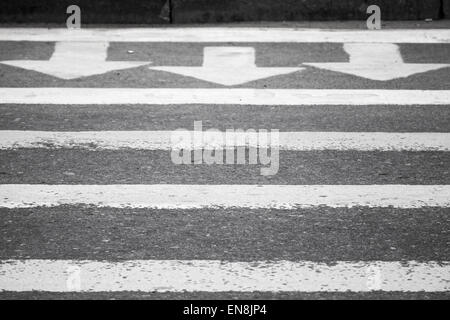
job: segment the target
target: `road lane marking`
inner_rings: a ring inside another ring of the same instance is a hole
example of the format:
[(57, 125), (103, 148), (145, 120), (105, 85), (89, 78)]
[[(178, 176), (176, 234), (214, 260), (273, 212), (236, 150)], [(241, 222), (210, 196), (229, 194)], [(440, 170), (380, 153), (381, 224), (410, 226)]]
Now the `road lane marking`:
[(51, 29), (43, 28), (0, 28), (0, 41), (71, 41), (136, 42), (190, 42), (194, 43), (203, 42), (215, 43), (232, 42), (258, 43), (265, 42), (280, 43), (284, 42), (299, 43), (352, 43), (356, 42), (363, 43), (450, 43), (450, 33), (448, 29), (425, 29), (365, 30), (354, 30), (350, 29), (342, 30), (283, 28), (223, 28), (219, 27), (209, 28), (132, 28), (118, 29), (110, 28), (106, 29), (88, 28), (73, 30), (58, 28)]
[(204, 47), (204, 59), (202, 67), (186, 66), (169, 66), (149, 67), (149, 69), (173, 73), (227, 86), (238, 85), (253, 81), (291, 73), (303, 70), (305, 68), (271, 67), (256, 67), (255, 50), (253, 47)]
[(0, 291), (24, 292), (31, 291), (64, 292), (119, 292), (123, 291), (158, 292), (337, 292), (368, 292), (375, 291), (398, 292), (443, 292), (450, 291), (450, 262), (437, 262), (395, 261), (391, 262), (373, 261), (338, 262), (329, 264), (306, 261), (277, 261), (229, 262), (214, 260), (137, 260), (114, 262), (84, 260), (33, 260), (0, 260)]
[[(450, 151), (450, 133), (420, 132), (403, 133), (387, 132), (277, 132), (278, 142), (259, 141), (258, 132), (241, 132), (237, 131), (223, 132), (215, 132), (201, 131), (203, 139), (197, 139), (196, 131), (181, 130), (175, 131), (88, 131), (72, 132), (0, 130), (0, 150), (35, 149), (76, 149), (99, 150), (119, 150), (124, 149), (147, 150), (163, 150), (168, 151), (174, 149), (192, 150), (197, 149), (224, 149), (242, 147), (267, 147), (295, 151), (321, 151), (325, 150), (348, 151), (438, 151), (446, 152)], [(183, 137), (183, 143), (178, 142), (178, 137)], [(269, 131), (264, 135), (270, 138), (271, 132)]]
[(223, 105), (291, 106), (320, 105), (352, 105), (356, 106), (377, 105), (450, 105), (450, 90), (393, 90), (359, 89), (207, 89), (185, 88), (151, 88), (147, 89), (137, 88), (8, 88), (2, 87), (0, 91), (0, 104), (22, 104), (26, 105), (33, 104), (68, 105), (152, 105), (188, 105), (192, 104)]
[(11, 208), (54, 207), (65, 205), (122, 208), (186, 209), (217, 208), (265, 208), (284, 209), (307, 208), (324, 206), (334, 208), (367, 207), (373, 208), (378, 207), (384, 208), (391, 207), (397, 208), (450, 207), (450, 185), (185, 185), (168, 185), (164, 184), (148, 185), (81, 185), (5, 184), (0, 186), (0, 207)]
[(50, 60), (20, 60), (0, 61), (0, 63), (35, 71), (63, 79), (69, 80), (84, 77), (106, 73), (115, 70), (128, 69), (150, 64), (152, 62), (124, 61), (106, 61), (109, 43), (105, 42), (57, 42), (55, 45), (55, 50)]
[(305, 63), (303, 64), (319, 68), (358, 76), (373, 80), (386, 81), (403, 78), (416, 74), (448, 67), (450, 67), (450, 64), (416, 63), (404, 63), (398, 45), (394, 44), (386, 44), (348, 43), (344, 45), (344, 50), (350, 55), (350, 61), (347, 63)]

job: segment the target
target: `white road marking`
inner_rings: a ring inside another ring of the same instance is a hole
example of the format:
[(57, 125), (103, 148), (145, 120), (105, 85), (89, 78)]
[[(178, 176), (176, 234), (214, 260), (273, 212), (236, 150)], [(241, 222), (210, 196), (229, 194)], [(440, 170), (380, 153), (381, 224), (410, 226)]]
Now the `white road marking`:
[(287, 74), (302, 70), (305, 68), (269, 67), (256, 67), (255, 50), (253, 47), (204, 47), (204, 59), (202, 67), (182, 67), (172, 66), (150, 67), (151, 70), (156, 70), (168, 72), (196, 78), (202, 80), (229, 86), (243, 84), (248, 82), (275, 76)]
[[(94, 150), (112, 150), (129, 149), (152, 150), (193, 149), (221, 149), (246, 146), (251, 147), (263, 147), (267, 146), (281, 150), (308, 151), (332, 150), (343, 151), (353, 150), (360, 151), (450, 151), (450, 133), (415, 132), (409, 133), (365, 132), (282, 132), (276, 133), (278, 142), (258, 142), (258, 132), (251, 133), (243, 132), (213, 132), (203, 131), (203, 140), (195, 138), (194, 131), (181, 130), (177, 131), (92, 131), (70, 132), (42, 131), (18, 131), (0, 130), (0, 150), (13, 150), (25, 148), (56, 149), (65, 149), (76, 148)], [(270, 138), (271, 134), (269, 130), (264, 136)], [(177, 137), (183, 137), (183, 143), (179, 142)]]
[(350, 56), (350, 63), (305, 63), (303, 64), (319, 68), (358, 76), (373, 80), (386, 81), (410, 76), (416, 74), (448, 67), (450, 67), (450, 64), (436, 64), (430, 63), (426, 64), (414, 63), (404, 63), (398, 45), (394, 44), (386, 44), (348, 43), (344, 45), (344, 49)]
[(139, 104), (170, 105), (204, 104), (213, 105), (247, 105), (270, 106), (341, 105), (450, 105), (450, 90), (398, 90), (354, 89), (207, 89), (185, 88), (151, 88), (147, 89), (137, 88), (8, 88), (2, 87), (0, 91), (0, 104), (25, 104), (82, 105), (125, 105)]
[(323, 42), (338, 43), (450, 43), (450, 31), (446, 29), (422, 29), (360, 30), (299, 29), (289, 28), (224, 28), (219, 27), (209, 28), (200, 27), (198, 28), (134, 28), (116, 29), (110, 28), (106, 29), (86, 28), (78, 30), (37, 28), (0, 28), (0, 41), (66, 41), (141, 42), (207, 42), (211, 43), (236, 42), (255, 43), (268, 42), (279, 43), (283, 42), (302, 43), (319, 43)]
[(395, 262), (370, 261), (338, 262), (331, 264), (303, 261), (277, 261), (229, 262), (214, 260), (136, 260), (116, 262), (105, 262), (86, 260), (4, 260), (0, 262), (0, 291), (24, 292), (31, 291), (64, 292), (119, 292), (123, 291), (140, 292), (311, 292), (369, 292), (373, 291), (398, 292), (443, 292), (450, 291), (450, 262), (419, 262), (413, 261)]
[(334, 208), (361, 207), (379, 208), (393, 207), (397, 208), (450, 207), (450, 185), (184, 185), (166, 185), (162, 184), (150, 185), (46, 185), (6, 184), (0, 186), (0, 207), (11, 208), (54, 207), (65, 205), (123, 208), (182, 209), (221, 208), (265, 208), (284, 209), (307, 208), (324, 206)]
[(49, 61), (31, 60), (22, 60), (0, 61), (0, 63), (35, 71), (63, 79), (68, 80), (83, 77), (101, 74), (115, 70), (125, 69), (137, 67), (144, 65), (150, 64), (150, 62), (116, 61), (106, 61), (107, 57), (107, 52), (109, 44), (106, 42), (57, 42), (55, 45), (55, 50)]

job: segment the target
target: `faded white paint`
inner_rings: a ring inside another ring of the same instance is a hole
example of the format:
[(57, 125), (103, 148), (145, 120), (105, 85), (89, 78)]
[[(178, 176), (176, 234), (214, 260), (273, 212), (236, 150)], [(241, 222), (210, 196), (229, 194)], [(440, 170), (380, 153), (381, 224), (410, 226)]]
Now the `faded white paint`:
[(125, 105), (139, 104), (172, 105), (204, 104), (213, 105), (251, 105), (266, 106), (345, 105), (450, 105), (450, 90), (388, 90), (356, 89), (218, 89), (180, 88), (151, 88), (147, 89), (137, 88), (0, 88), (0, 104), (23, 104), (84, 105)]
[[(55, 260), (2, 260), (0, 264), (0, 291), (24, 292), (29, 291), (68, 292), (119, 292), (124, 291), (137, 292), (284, 292), (368, 292), (372, 291), (399, 292), (441, 292), (450, 291), (450, 263), (446, 261), (442, 262), (418, 262), (414, 261), (396, 262), (368, 261), (338, 262), (331, 264), (303, 261), (277, 261), (229, 262), (213, 260), (137, 260), (114, 262)], [(77, 286), (73, 286), (68, 280), (73, 277), (73, 268), (80, 272), (77, 276)], [(377, 284), (374, 288), (373, 270), (377, 270)]]
[(49, 61), (33, 60), (22, 60), (0, 61), (0, 63), (35, 71), (53, 76), (59, 78), (68, 80), (83, 77), (101, 74), (115, 70), (128, 69), (150, 64), (150, 62), (124, 61), (106, 61), (109, 43), (105, 42), (57, 42), (52, 56)]
[(350, 59), (349, 63), (305, 63), (303, 64), (319, 68), (358, 76), (373, 80), (386, 81), (410, 76), (416, 74), (448, 67), (450, 67), (450, 64), (437, 64), (429, 63), (425, 64), (417, 63), (404, 63), (398, 45), (394, 44), (384, 44), (350, 43), (346, 43), (343, 48), (349, 55)]
[[(92, 131), (70, 132), (40, 131), (20, 131), (0, 130), (0, 150), (6, 150), (26, 148), (59, 149), (66, 148), (77, 148), (95, 150), (110, 150), (129, 149), (152, 150), (191, 149), (212, 149), (238, 147), (244, 146), (251, 147), (268, 147), (268, 141), (259, 141), (258, 132), (216, 132), (202, 131), (203, 139), (197, 139), (193, 131)], [(365, 132), (281, 132), (276, 134), (278, 143), (269, 145), (282, 150), (309, 151), (314, 150), (332, 150), (345, 151), (349, 150), (366, 151), (450, 151), (450, 133), (415, 132), (411, 133)], [(264, 135), (270, 138), (271, 133), (269, 132)], [(186, 137), (182, 141), (176, 140), (181, 137)]]
[(252, 47), (204, 47), (204, 59), (202, 67), (192, 67), (186, 66), (182, 67), (174, 66), (150, 67), (151, 70), (163, 71), (173, 73), (195, 78), (206, 81), (229, 86), (243, 84), (249, 82), (275, 76), (287, 74), (302, 70), (305, 68), (271, 67), (257, 67), (255, 61), (255, 49)]
[(218, 42), (236, 42), (255, 43), (268, 42), (279, 43), (283, 42), (302, 43), (314, 42), (347, 43), (355, 42), (360, 43), (450, 43), (450, 31), (446, 29), (414, 29), (368, 30), (344, 30), (285, 28), (237, 28), (217, 27), (211, 28), (199, 27), (197, 28), (132, 28), (118, 29), (110, 28), (106, 29), (86, 28), (78, 30), (37, 28), (0, 28), (0, 41), (66, 41), (141, 42), (207, 42), (211, 43)]
[(48, 185), (6, 184), (0, 186), (0, 207), (11, 208), (54, 207), (65, 205), (73, 205), (121, 208), (187, 209), (214, 208), (267, 208), (284, 209), (307, 208), (324, 206), (334, 208), (357, 207), (392, 207), (397, 208), (450, 207), (450, 185), (185, 185), (166, 185), (162, 184), (150, 185)]

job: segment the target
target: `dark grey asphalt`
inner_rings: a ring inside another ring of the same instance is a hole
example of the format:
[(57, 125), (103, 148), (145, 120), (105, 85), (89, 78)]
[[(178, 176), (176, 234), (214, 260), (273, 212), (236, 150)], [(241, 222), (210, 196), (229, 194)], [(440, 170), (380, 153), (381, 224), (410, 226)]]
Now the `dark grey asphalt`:
[(275, 106), (179, 105), (161, 106), (149, 105), (145, 106), (134, 105), (102, 106), (88, 105), (62, 106), (58, 105), (0, 105), (0, 129), (5, 130), (37, 130), (60, 131), (105, 130), (175, 130), (181, 128), (193, 130), (194, 121), (202, 121), (203, 129), (216, 128), (221, 130), (232, 129), (277, 129), (281, 131), (317, 131), (408, 132), (448, 132), (450, 128), (450, 106), (301, 106)]
[(242, 293), (238, 294), (234, 292), (215, 293), (207, 292), (183, 293), (147, 293), (131, 292), (109, 293), (51, 293), (33, 292), (29, 293), (5, 292), (0, 292), (0, 300), (6, 299), (35, 300), (115, 300), (216, 300), (312, 300), (398, 300), (400, 296), (402, 300), (446, 300), (450, 299), (450, 293), (446, 292), (442, 293), (427, 293), (423, 292), (415, 293), (384, 292), (362, 293), (299, 293), (295, 292), (277, 293)]
[(110, 151), (62, 150), (36, 150), (0, 151), (0, 183), (5, 184), (27, 183), (32, 184), (155, 184), (163, 183), (168, 184), (450, 184), (450, 154), (446, 152), (365, 152), (321, 151), (305, 152), (281, 151), (279, 155), (279, 174), (265, 177), (260, 175), (261, 165), (208, 165), (204, 164), (180, 165), (173, 164), (170, 157), (170, 151), (140, 151), (132, 150)]

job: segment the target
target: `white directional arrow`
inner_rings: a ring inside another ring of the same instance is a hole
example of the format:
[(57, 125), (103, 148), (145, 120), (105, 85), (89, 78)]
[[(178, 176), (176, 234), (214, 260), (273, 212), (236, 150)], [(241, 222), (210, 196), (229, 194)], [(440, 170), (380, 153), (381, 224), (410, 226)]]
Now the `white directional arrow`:
[(106, 73), (110, 71), (131, 68), (149, 64), (151, 62), (113, 61), (106, 61), (109, 42), (56, 42), (55, 46), (55, 50), (50, 60), (22, 60), (0, 61), (0, 63), (48, 74), (66, 80)]
[(428, 64), (404, 63), (398, 45), (394, 44), (378, 43), (373, 44), (367, 43), (346, 43), (343, 48), (350, 56), (350, 63), (304, 63), (307, 65), (319, 68), (358, 76), (374, 80), (385, 81), (407, 77), (414, 74), (421, 73), (450, 66), (450, 64)]
[(241, 84), (252, 81), (279, 75), (286, 74), (302, 70), (305, 68), (272, 67), (262, 68), (257, 67), (255, 61), (255, 49), (252, 47), (204, 47), (204, 59), (202, 67), (179, 67), (173, 66), (151, 67), (149, 69), (174, 73), (228, 86)]

